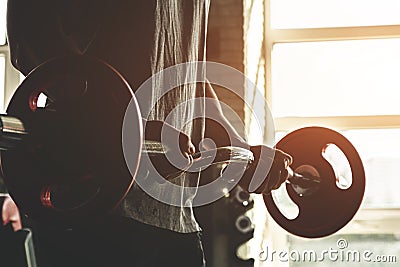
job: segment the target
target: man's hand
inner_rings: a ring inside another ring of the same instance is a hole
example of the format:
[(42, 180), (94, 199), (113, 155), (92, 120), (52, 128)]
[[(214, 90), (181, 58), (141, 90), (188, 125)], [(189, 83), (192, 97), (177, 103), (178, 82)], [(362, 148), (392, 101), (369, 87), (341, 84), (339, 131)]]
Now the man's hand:
[(3, 225), (7, 225), (9, 223), (11, 224), (15, 232), (22, 228), (22, 224), (19, 211), (18, 208), (10, 196), (6, 196), (3, 203), (2, 210), (2, 217)]
[(260, 193), (269, 194), (273, 190), (279, 188), (281, 184), (287, 180), (288, 176), (288, 172), (287, 168), (292, 164), (292, 157), (280, 150), (263, 145), (249, 147), (254, 156), (254, 161), (246, 171), (243, 177), (239, 183), (240, 186), (251, 193)]
[(191, 155), (195, 153), (195, 146), (193, 145), (189, 136), (170, 125), (161, 121), (147, 121), (145, 129), (145, 139), (149, 141), (154, 141), (161, 142), (166, 149), (165, 153), (151, 158), (152, 165), (162, 177), (169, 179), (176, 177), (169, 175), (179, 173), (188, 168), (193, 162), (193, 159)]
[(145, 140), (149, 140), (154, 141), (161, 142), (167, 147), (172, 150), (177, 151), (181, 151), (186, 157), (195, 153), (195, 146), (193, 145), (189, 136), (170, 125), (162, 121), (144, 121), (145, 125), (146, 125), (145, 130)]

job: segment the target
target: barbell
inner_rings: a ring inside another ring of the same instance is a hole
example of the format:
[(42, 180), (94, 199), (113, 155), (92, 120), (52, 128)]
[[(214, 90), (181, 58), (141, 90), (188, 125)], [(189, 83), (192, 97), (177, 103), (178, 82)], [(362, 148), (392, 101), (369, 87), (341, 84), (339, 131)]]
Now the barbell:
[[(163, 158), (163, 146), (154, 142), (144, 142), (141, 115), (134, 94), (125, 80), (113, 67), (98, 59), (85, 56), (69, 56), (50, 60), (41, 65), (29, 74), (16, 91), (7, 107), (7, 115), (0, 115), (1, 129), (0, 141), (2, 174), (10, 194), (20, 209), (29, 216), (37, 220), (57, 224), (70, 225), (87, 217), (101, 216), (115, 208), (123, 200), (133, 183), (140, 165), (141, 156), (144, 152), (151, 159)], [(284, 216), (271, 194), (264, 195), (264, 202), (269, 212), (279, 225), (291, 233), (305, 237), (320, 237), (334, 233), (348, 223), (356, 213), (362, 200), (365, 186), (365, 177), (362, 162), (355, 148), (345, 137), (330, 129), (319, 127), (308, 127), (292, 132), (278, 142), (277, 147), (293, 156), (294, 161), (289, 170), (289, 178), (285, 186), (288, 194), (299, 208), (298, 217), (290, 219)], [(229, 164), (242, 164), (244, 168), (253, 162), (253, 154), (247, 149), (236, 147), (223, 147), (194, 154), (190, 171), (201, 171), (210, 166), (219, 167)], [(326, 147), (333, 143), (343, 151), (351, 167), (352, 183), (347, 189), (337, 187), (337, 174), (322, 155)], [(135, 124), (131, 137), (136, 146), (130, 148), (130, 160), (137, 163), (133, 170), (127, 168), (122, 147), (122, 126), (125, 112), (132, 98)], [(165, 179), (176, 177), (184, 171), (172, 167)]]
[(38, 220), (58, 224), (71, 224), (84, 218), (103, 214), (117, 206), (124, 197), (135, 179), (126, 166), (121, 145), (122, 139), (122, 125), (125, 112), (130, 100), (133, 99), (134, 107), (131, 116), (138, 128), (132, 130), (132, 140), (139, 145), (131, 149), (130, 156), (139, 163), (141, 153), (142, 133), (140, 112), (131, 89), (122, 76), (109, 65), (99, 59), (81, 56), (68, 56), (51, 60), (39, 66), (28, 75), (17, 89), (7, 108), (7, 116), (2, 116), (1, 157), (2, 174), (8, 190), (18, 207), (29, 216)]

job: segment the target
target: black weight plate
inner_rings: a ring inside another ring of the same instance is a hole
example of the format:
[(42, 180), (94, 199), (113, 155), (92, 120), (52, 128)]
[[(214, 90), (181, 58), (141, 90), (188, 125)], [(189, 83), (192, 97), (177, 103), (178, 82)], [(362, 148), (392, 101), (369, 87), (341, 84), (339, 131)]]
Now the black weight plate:
[[(124, 115), (129, 102), (134, 96), (130, 87), (118, 72), (109, 65), (98, 59), (85, 56), (66, 56), (45, 62), (30, 73), (16, 91), (7, 109), (8, 115), (20, 118), (24, 123), (29, 134), (27, 140), (18, 149), (1, 152), (2, 170), (8, 190), (21, 210), (35, 219), (57, 223), (67, 223), (110, 211), (120, 202), (131, 186), (134, 179), (125, 164), (122, 146), (122, 127)], [(140, 158), (142, 139), (141, 117), (136, 101), (136, 118), (138, 126), (132, 137), (139, 146), (132, 149), (138, 162)], [(37, 106), (41, 95), (47, 97), (45, 105)]]
[[(283, 138), (275, 147), (290, 154), (293, 158), (293, 163), (290, 167), (294, 170), (300, 166), (305, 165), (310, 165), (319, 171), (321, 182), (317, 191), (308, 196), (299, 196), (294, 190), (290, 184), (286, 182), (286, 189), (289, 196), (299, 209), (299, 215), (294, 219), (288, 219), (279, 211), (278, 207), (279, 203), (274, 202), (272, 195), (264, 195), (264, 202), (269, 212), (274, 219), (282, 228), (295, 235), (311, 238), (323, 237), (334, 233), (346, 225), (353, 217), (359, 208), (363, 198), (365, 187), (365, 175), (363, 165), (358, 153), (354, 147), (344, 136), (333, 130), (321, 127), (308, 127), (294, 131)], [(341, 189), (336, 186), (336, 177), (331, 165), (322, 157), (322, 151), (330, 144), (335, 144), (345, 155), (350, 165), (352, 174), (352, 183), (350, 187), (346, 189)]]

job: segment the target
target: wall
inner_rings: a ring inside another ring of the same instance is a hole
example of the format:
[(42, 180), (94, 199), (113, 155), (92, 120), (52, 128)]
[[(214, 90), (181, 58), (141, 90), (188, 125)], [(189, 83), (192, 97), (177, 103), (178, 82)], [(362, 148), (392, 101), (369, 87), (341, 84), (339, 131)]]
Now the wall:
[[(225, 64), (238, 70), (244, 74), (244, 40), (243, 25), (244, 21), (243, 12), (243, 0), (211, 0), (209, 19), (207, 47), (207, 60)], [(241, 100), (244, 96), (244, 81), (239, 81), (234, 88), (241, 95), (239, 96), (234, 94), (223, 88), (214, 85), (214, 87), (220, 100), (229, 105), (239, 116), (244, 121), (244, 104)], [(231, 122), (242, 136), (245, 130), (241, 127), (242, 123), (236, 119), (229, 118)]]

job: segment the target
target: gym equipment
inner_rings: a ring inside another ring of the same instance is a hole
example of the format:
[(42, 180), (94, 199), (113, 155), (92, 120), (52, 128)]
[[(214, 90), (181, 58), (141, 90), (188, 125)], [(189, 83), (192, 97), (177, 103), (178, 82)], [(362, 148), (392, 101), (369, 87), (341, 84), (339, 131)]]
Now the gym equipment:
[[(247, 165), (253, 158), (252, 153), (246, 149), (234, 147), (226, 147), (194, 154), (190, 168), (183, 170), (176, 168), (165, 159), (166, 148), (159, 142), (143, 141), (142, 121), (138, 104), (130, 87), (121, 75), (108, 64), (98, 59), (86, 56), (67, 56), (47, 61), (32, 71), (18, 88), (12, 98), (7, 109), (7, 115), (0, 115), (0, 143), (2, 172), (8, 191), (19, 208), (30, 217), (42, 222), (70, 227), (75, 223), (87, 219), (92, 220), (114, 209), (126, 195), (133, 183), (141, 161), (141, 154), (145, 153), (160, 166), (164, 169), (165, 179), (173, 179), (184, 171), (199, 172), (211, 166), (224, 166), (230, 163)], [(133, 99), (133, 125), (138, 125), (131, 135), (133, 145), (130, 149), (130, 160), (138, 163), (131, 174), (126, 165), (122, 145), (122, 126), (125, 113), (130, 99)]]
[[(186, 168), (178, 168), (169, 162), (165, 155), (168, 148), (167, 148), (159, 142), (149, 141), (145, 140), (142, 149), (142, 153), (146, 154), (151, 162), (147, 164), (157, 165), (157, 169), (160, 174), (164, 174), (163, 179), (170, 180), (180, 175), (184, 172), (201, 172), (207, 169), (212, 168), (220, 170), (220, 175), (228, 164), (237, 164), (246, 168), (246, 166), (252, 163), (254, 159), (252, 152), (245, 148), (229, 146), (225, 147), (219, 147), (215, 149), (210, 149), (206, 151), (201, 151), (197, 152), (192, 155), (192, 163)], [(157, 182), (163, 183), (165, 180)]]
[[(20, 209), (37, 220), (58, 224), (69, 225), (86, 217), (91, 219), (95, 216), (106, 213), (116, 207), (125, 196), (132, 184), (141, 159), (142, 152), (148, 154), (150, 159), (162, 163), (165, 151), (161, 144), (142, 142), (142, 122), (139, 108), (132, 91), (121, 75), (109, 65), (101, 60), (85, 56), (69, 56), (51, 60), (41, 65), (31, 72), (16, 91), (7, 109), (7, 115), (0, 116), (1, 128), (0, 141), (2, 173), (10, 194)], [(264, 195), (265, 204), (272, 217), (285, 229), (293, 234), (305, 237), (321, 237), (334, 233), (350, 221), (360, 206), (365, 186), (365, 176), (361, 160), (356, 150), (346, 138), (332, 130), (320, 127), (309, 127), (292, 132), (277, 144), (277, 148), (289, 153), (294, 158), (286, 188), (290, 198), (299, 206), (299, 215), (293, 219), (286, 218), (280, 211), (271, 195)], [(187, 170), (180, 170), (166, 163), (165, 179), (171, 179), (185, 171), (194, 171), (198, 172), (210, 167), (223, 169), (228, 163), (241, 164), (245, 167), (253, 162), (253, 155), (249, 150), (235, 147), (224, 147), (193, 154), (193, 164)], [(328, 144), (334, 144), (342, 150), (350, 163), (352, 175), (352, 184), (348, 189), (339, 188), (336, 184), (338, 179), (330, 164), (323, 158), (322, 153)], [(132, 135), (135, 145), (131, 152), (137, 165), (132, 175), (126, 167), (122, 146), (122, 126), (126, 108), (133, 98), (135, 117), (137, 127)]]
[[(29, 74), (16, 91), (7, 107), (7, 115), (1, 116), (1, 136), (0, 140), (2, 173), (8, 190), (19, 208), (35, 219), (57, 223), (71, 223), (76, 220), (101, 214), (114, 208), (126, 194), (134, 180), (126, 166), (122, 149), (122, 125), (125, 112), (133, 93), (129, 86), (118, 72), (101, 60), (84, 56), (69, 56), (50, 60), (39, 66)], [(132, 148), (132, 154), (139, 163), (141, 153), (142, 131), (140, 111), (135, 100), (136, 113), (134, 117), (138, 126), (132, 138), (138, 146)]]
[[(299, 212), (296, 218), (288, 218), (280, 211), (271, 194), (263, 196), (266, 207), (273, 218), (280, 226), (290, 233), (303, 237), (314, 238), (327, 236), (334, 233), (346, 225), (353, 217), (359, 208), (364, 195), (365, 183), (365, 175), (363, 165), (359, 155), (353, 145), (343, 136), (337, 132), (327, 128), (319, 127), (306, 127), (290, 133), (277, 143), (276, 147), (292, 156), (294, 161), (291, 166), (292, 172), (285, 186), (290, 199), (298, 206)], [(351, 185), (347, 188), (341, 188), (338, 184), (340, 178), (329, 163), (323, 156), (325, 149), (332, 144), (337, 146), (344, 153), (351, 168)]]

